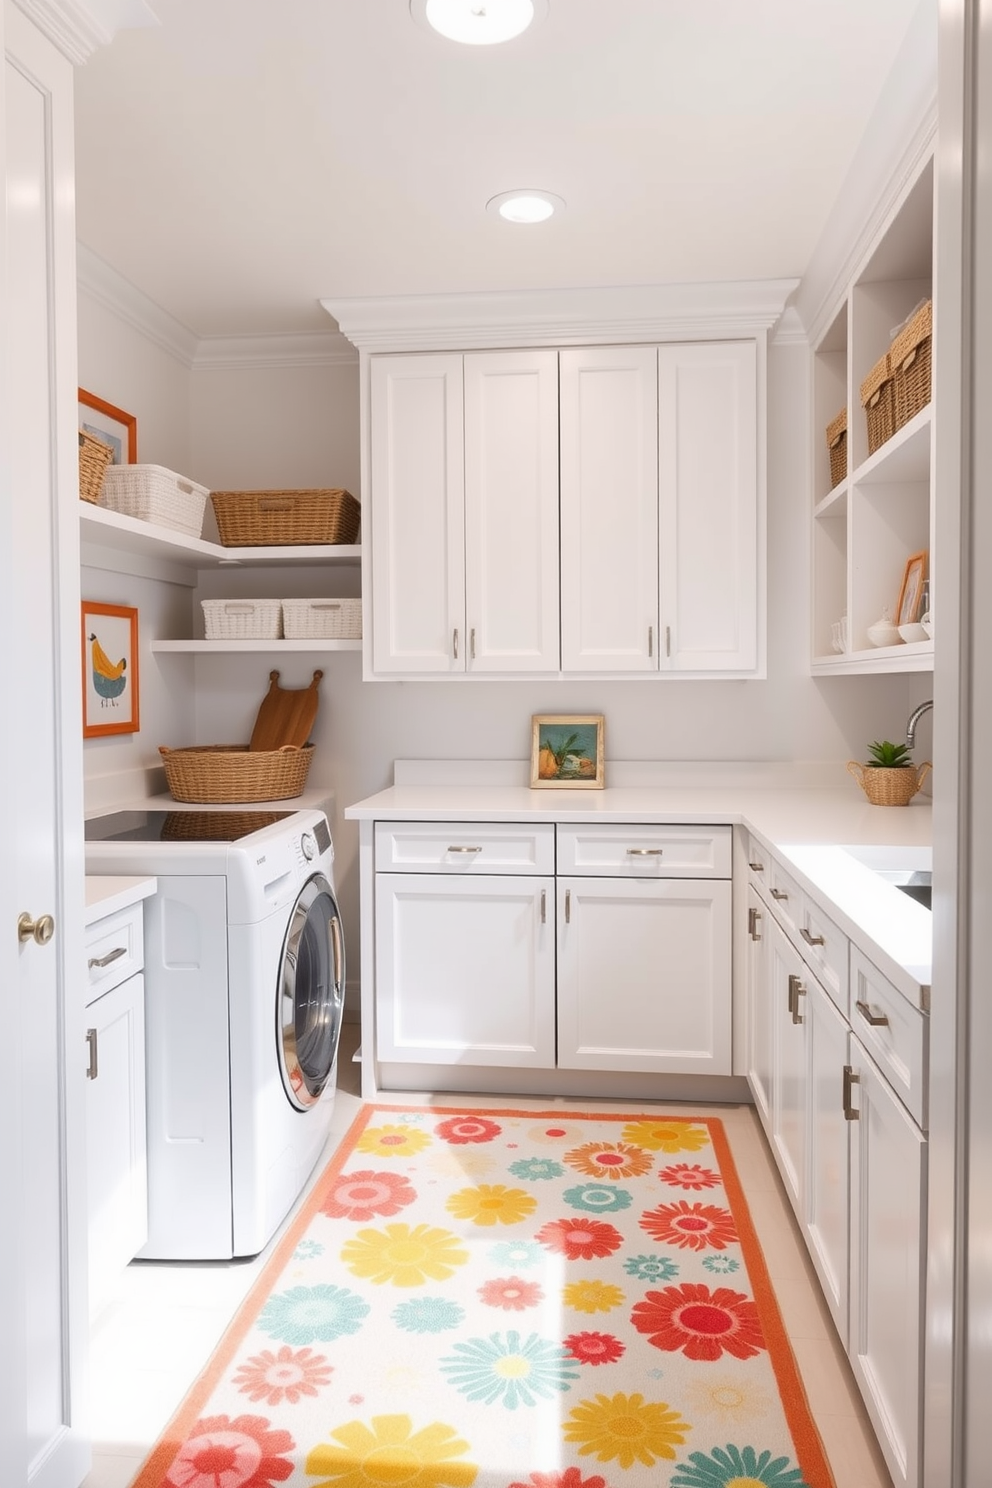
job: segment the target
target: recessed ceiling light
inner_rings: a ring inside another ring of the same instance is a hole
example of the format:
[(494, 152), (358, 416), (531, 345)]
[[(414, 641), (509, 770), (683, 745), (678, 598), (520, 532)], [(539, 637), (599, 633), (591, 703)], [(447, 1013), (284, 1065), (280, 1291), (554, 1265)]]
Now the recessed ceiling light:
[(494, 44), (513, 39), (546, 14), (548, 0), (410, 0), (410, 8), (414, 18), (429, 25), (440, 34), (454, 41), (475, 45)]
[(565, 208), (565, 201), (557, 195), (541, 190), (527, 188), (501, 193), (491, 198), (486, 204), (487, 210), (515, 224), (535, 224), (545, 221), (555, 213)]

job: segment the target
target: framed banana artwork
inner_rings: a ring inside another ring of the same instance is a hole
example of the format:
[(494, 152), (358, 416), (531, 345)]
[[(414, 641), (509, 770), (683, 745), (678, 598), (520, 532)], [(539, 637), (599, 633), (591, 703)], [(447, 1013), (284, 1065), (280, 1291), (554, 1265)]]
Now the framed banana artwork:
[(139, 732), (138, 633), (138, 612), (136, 608), (82, 600), (82, 654), (83, 738)]

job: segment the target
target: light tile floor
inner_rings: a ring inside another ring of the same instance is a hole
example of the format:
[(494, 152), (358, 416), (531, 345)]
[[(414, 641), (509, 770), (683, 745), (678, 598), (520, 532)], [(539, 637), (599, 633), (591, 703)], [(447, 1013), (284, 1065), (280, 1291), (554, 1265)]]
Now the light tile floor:
[[(94, 1464), (82, 1488), (126, 1488), (198, 1374), (266, 1261), (275, 1241), (256, 1259), (230, 1263), (136, 1263), (127, 1268), (114, 1299), (95, 1321), (91, 1332), (90, 1417)], [(888, 1474), (836, 1335), (754, 1110), (748, 1106), (679, 1107), (687, 1114), (712, 1114), (722, 1118), (787, 1329), (838, 1488), (892, 1488)], [(349, 1024), (343, 1029), (333, 1126), (326, 1153), (328, 1159), (360, 1108), (360, 1071), (350, 1058), (358, 1043), (358, 1026)], [(402, 1095), (395, 1096), (396, 1104), (426, 1103), (497, 1106), (522, 1104), (520, 1097)], [(574, 1099), (542, 1098), (535, 1105), (575, 1107)], [(155, 1368), (146, 1363), (149, 1339), (154, 1338)], [(595, 1102), (606, 1109), (627, 1106), (631, 1103)], [(317, 1181), (325, 1162), (321, 1159), (310, 1183)]]

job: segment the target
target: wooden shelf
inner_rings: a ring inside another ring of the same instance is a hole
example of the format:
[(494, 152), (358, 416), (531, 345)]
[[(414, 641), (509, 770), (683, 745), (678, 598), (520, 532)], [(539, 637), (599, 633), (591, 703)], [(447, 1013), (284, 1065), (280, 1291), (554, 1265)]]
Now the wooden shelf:
[(202, 639), (152, 640), (150, 649), (154, 653), (220, 653), (277, 654), (287, 652), (300, 652), (323, 653), (342, 651), (360, 652), (362, 648), (362, 639), (261, 639), (228, 639), (208, 640)]
[(80, 501), (81, 539), (129, 553), (181, 562), (196, 568), (247, 565), (271, 565), (329, 563), (358, 564), (361, 558), (361, 545), (318, 545), (235, 548), (227, 547)]

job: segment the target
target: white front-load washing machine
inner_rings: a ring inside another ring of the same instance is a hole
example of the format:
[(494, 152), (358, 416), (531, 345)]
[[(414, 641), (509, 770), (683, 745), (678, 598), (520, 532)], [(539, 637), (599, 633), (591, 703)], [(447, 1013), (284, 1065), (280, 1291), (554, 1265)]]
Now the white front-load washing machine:
[(159, 891), (146, 903), (144, 947), (149, 1225), (141, 1258), (203, 1260), (253, 1256), (265, 1246), (301, 1192), (327, 1140), (333, 1107), (345, 981), (344, 943), (333, 878), (333, 845), (326, 817), (320, 810), (180, 810), (118, 811), (86, 820), (86, 873), (156, 875)]

